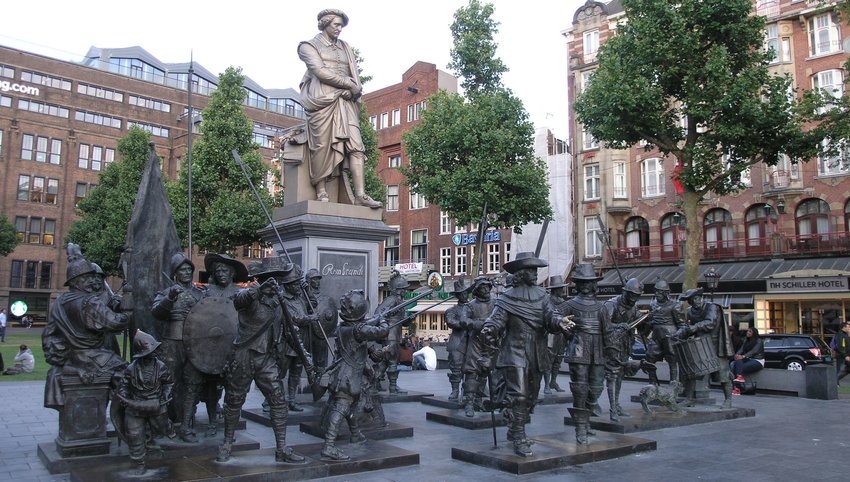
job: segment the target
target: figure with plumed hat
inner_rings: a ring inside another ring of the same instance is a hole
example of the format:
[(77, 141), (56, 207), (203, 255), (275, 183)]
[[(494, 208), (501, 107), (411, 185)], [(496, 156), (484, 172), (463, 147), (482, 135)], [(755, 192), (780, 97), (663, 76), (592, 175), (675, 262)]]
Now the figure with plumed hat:
[(601, 279), (591, 264), (577, 264), (572, 277), (578, 293), (565, 304), (563, 314), (572, 315), (576, 326), (566, 352), (565, 359), (569, 366), (571, 382), (570, 387), (573, 398), (573, 406), (569, 410), (575, 423), (576, 441), (580, 446), (588, 443), (588, 435), (593, 434), (589, 429), (589, 421), (591, 414), (601, 416), (601, 410), (598, 401), (604, 387), (605, 354), (604, 349), (604, 341), (609, 322), (609, 317), (601, 302), (596, 299), (597, 282)]
[(499, 346), (495, 367), (503, 373), (505, 390), (505, 407), (502, 413), (508, 421), (507, 439), (513, 443), (514, 452), (521, 457), (532, 457), (531, 442), (526, 435), (525, 426), (529, 421), (530, 412), (534, 407), (543, 372), (552, 369), (547, 344), (547, 333), (568, 332), (572, 323), (553, 310), (549, 301), (549, 296), (545, 289), (537, 285), (537, 269), (548, 265), (545, 261), (528, 252), (518, 254), (515, 259), (504, 264), (504, 269), (514, 275), (513, 286), (495, 300), (495, 307), (481, 329), (480, 338), (489, 347)]
[(167, 405), (171, 397), (174, 385), (174, 380), (166, 365), (154, 355), (161, 343), (145, 332), (138, 330), (134, 336), (133, 347), (133, 360), (124, 372), (115, 394), (112, 413), (113, 422), (120, 437), (127, 442), (131, 460), (135, 463), (137, 474), (142, 475), (146, 470), (146, 457), (148, 450), (160, 449), (153, 440), (157, 435), (164, 435), (173, 439), (176, 435), (167, 414)]

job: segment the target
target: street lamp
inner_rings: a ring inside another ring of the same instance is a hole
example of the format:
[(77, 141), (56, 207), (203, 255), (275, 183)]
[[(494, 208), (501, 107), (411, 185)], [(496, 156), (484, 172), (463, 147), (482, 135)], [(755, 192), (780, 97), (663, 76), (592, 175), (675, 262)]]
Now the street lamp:
[(714, 302), (714, 293), (718, 286), (721, 275), (712, 265), (703, 275), (705, 279), (706, 285), (711, 295), (711, 301)]

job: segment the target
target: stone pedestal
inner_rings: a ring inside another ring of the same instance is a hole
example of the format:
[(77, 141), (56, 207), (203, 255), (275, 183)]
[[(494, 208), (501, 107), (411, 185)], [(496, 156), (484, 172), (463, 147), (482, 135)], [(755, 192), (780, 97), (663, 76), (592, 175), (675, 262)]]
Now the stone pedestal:
[(110, 442), (107, 436), (107, 409), (110, 380), (109, 376), (98, 377), (91, 384), (84, 384), (78, 376), (71, 376), (63, 375), (60, 379), (65, 400), (65, 404), (59, 415), (59, 434), (55, 440), (57, 452), (63, 457), (71, 457), (109, 454)]
[(398, 230), (382, 223), (382, 210), (350, 205), (312, 201), (302, 201), (276, 209), (273, 215), (274, 225), (261, 229), (259, 233), (264, 240), (280, 251), (280, 245), (275, 229), (279, 233), (285, 248), (292, 260), (304, 269), (317, 268), (322, 276), (322, 293), (337, 300), (350, 289), (363, 289), (371, 304), (370, 313), (378, 304), (378, 266), (382, 258), (379, 243)]
[(833, 400), (838, 398), (837, 385), (837, 375), (835, 369), (832, 364), (824, 364), (820, 365), (808, 365), (805, 370), (806, 394), (806, 398), (826, 400)]

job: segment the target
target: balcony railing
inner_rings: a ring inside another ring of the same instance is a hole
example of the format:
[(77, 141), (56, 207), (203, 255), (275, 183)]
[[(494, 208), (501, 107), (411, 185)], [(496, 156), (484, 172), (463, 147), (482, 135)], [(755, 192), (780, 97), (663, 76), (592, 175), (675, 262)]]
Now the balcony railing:
[[(701, 258), (705, 260), (738, 259), (756, 257), (805, 257), (823, 255), (850, 255), (850, 231), (805, 235), (788, 235), (779, 233), (767, 237), (755, 238), (740, 238), (700, 243)], [(613, 253), (618, 265), (636, 265), (655, 262), (680, 262), (684, 256), (685, 242), (675, 244), (614, 248)], [(613, 264), (610, 253), (605, 252), (605, 263)]]

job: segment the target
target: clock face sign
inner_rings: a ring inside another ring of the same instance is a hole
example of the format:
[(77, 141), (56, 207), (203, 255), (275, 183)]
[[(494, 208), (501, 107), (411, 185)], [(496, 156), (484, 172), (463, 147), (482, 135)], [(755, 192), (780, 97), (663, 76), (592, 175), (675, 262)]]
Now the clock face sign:
[(22, 300), (18, 300), (11, 303), (10, 310), (13, 315), (18, 317), (22, 316), (26, 313), (28, 308), (26, 302)]

